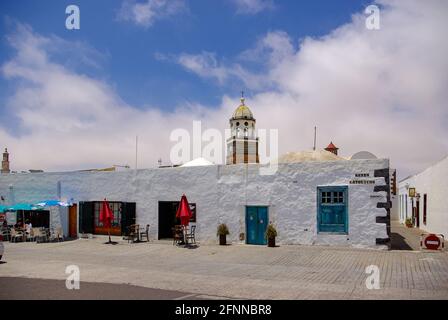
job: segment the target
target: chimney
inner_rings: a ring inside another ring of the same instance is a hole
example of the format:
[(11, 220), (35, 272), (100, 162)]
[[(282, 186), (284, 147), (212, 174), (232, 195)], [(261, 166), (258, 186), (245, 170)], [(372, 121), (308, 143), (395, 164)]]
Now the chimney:
[(332, 153), (336, 155), (338, 155), (338, 151), (339, 147), (338, 149), (331, 141), (330, 144), (324, 149), (327, 151)]

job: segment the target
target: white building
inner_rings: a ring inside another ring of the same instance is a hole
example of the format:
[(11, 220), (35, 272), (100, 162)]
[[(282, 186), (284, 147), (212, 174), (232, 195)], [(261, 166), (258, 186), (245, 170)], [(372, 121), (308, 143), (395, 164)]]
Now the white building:
[[(448, 156), (446, 158), (420, 173), (407, 178), (403, 180), (399, 183), (399, 219), (404, 224), (407, 218), (412, 219), (414, 226), (430, 233), (436, 233), (448, 236), (448, 204), (447, 200), (448, 184)], [(410, 197), (410, 190), (415, 192), (416, 197)]]
[(310, 244), (385, 247), (390, 243), (390, 223), (391, 203), (389, 159), (345, 159), (327, 151), (315, 151), (287, 154), (279, 158), (278, 169), (271, 175), (261, 175), (262, 165), (258, 164), (258, 142), (255, 132), (255, 119), (243, 99), (230, 121), (233, 135), (229, 141), (229, 165), (214, 165), (202, 160), (194, 161), (183, 167), (162, 168), (116, 172), (99, 171), (21, 174), (1, 174), (0, 179), (0, 195), (14, 202), (34, 203), (47, 199), (59, 199), (72, 202), (73, 206), (68, 209), (62, 208), (38, 215), (42, 222), (48, 221), (53, 226), (62, 226), (67, 236), (76, 236), (80, 233), (106, 234), (99, 219), (101, 201), (106, 197), (115, 214), (112, 234), (121, 235), (130, 224), (151, 225), (150, 238), (163, 239), (172, 237), (172, 229), (177, 223), (175, 213), (182, 194), (186, 194), (194, 212), (191, 222), (197, 225), (197, 240), (203, 242), (216, 242), (216, 228), (221, 223), (227, 224), (230, 231), (229, 240), (235, 243), (266, 244), (264, 233), (270, 221), (276, 226), (278, 233), (277, 242), (281, 244)]
[(382, 209), (387, 206), (388, 188), (383, 177), (376, 177), (388, 171), (388, 159), (364, 160), (320, 161), (280, 164), (276, 174), (263, 176), (259, 174), (260, 164), (221, 165), (152, 169), (123, 172), (86, 172), (11, 174), (0, 176), (0, 194), (7, 196), (11, 189), (16, 202), (36, 202), (57, 197), (57, 185), (60, 184), (62, 199), (71, 199), (75, 205), (70, 216), (64, 207), (50, 219), (53, 223), (62, 224), (67, 233), (71, 224), (75, 224), (77, 232), (94, 233), (105, 233), (98, 220), (99, 204), (106, 197), (112, 205), (116, 216), (115, 223), (118, 235), (128, 225), (135, 221), (141, 225), (151, 224), (150, 236), (155, 239), (169, 238), (175, 221), (176, 206), (183, 192), (187, 195), (189, 202), (195, 206), (195, 216), (193, 221), (197, 226), (197, 239), (202, 242), (216, 242), (216, 227), (220, 222), (229, 225), (231, 242), (264, 244), (264, 231), (269, 221), (275, 224), (279, 233), (278, 242), (282, 244), (316, 244), (366, 246), (371, 247), (388, 242), (387, 210)]

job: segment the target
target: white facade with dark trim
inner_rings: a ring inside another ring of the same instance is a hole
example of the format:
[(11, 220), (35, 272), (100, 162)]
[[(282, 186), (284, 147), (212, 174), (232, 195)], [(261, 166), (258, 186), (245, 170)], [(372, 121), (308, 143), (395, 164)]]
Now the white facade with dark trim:
[[(0, 176), (0, 195), (7, 197), (12, 193), (16, 202), (34, 202), (57, 197), (59, 182), (62, 199), (71, 200), (75, 203), (90, 201), (101, 201), (104, 197), (111, 201), (134, 202), (136, 210), (136, 222), (142, 225), (151, 224), (150, 238), (158, 239), (159, 201), (178, 201), (184, 192), (187, 196), (189, 201), (196, 204), (197, 212), (197, 240), (203, 243), (216, 242), (216, 228), (219, 223), (226, 223), (230, 230), (229, 240), (235, 243), (246, 243), (247, 237), (246, 207), (255, 206), (267, 207), (268, 220), (274, 224), (278, 231), (277, 242), (281, 244), (302, 244), (341, 245), (371, 247), (383, 247), (389, 243), (390, 198), (388, 182), (389, 161), (384, 159), (354, 160), (311, 162), (280, 164), (277, 172), (273, 175), (259, 175), (260, 165), (254, 164), (226, 165), (149, 169), (135, 171), (113, 172), (77, 172), (21, 174), (5, 174)], [(347, 191), (347, 233), (319, 232), (318, 222), (319, 208), (318, 188), (327, 186), (344, 187)], [(62, 215), (51, 220), (53, 224), (67, 224), (67, 211), (62, 208), (56, 214)]]

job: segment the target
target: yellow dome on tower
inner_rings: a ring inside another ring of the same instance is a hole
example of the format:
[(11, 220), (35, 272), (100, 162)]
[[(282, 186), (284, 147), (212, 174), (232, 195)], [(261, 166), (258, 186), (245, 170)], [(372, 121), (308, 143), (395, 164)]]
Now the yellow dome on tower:
[(245, 99), (243, 98), (241, 98), (241, 104), (237, 107), (232, 116), (232, 119), (247, 119), (254, 120), (253, 114), (252, 113), (248, 106), (245, 105)]

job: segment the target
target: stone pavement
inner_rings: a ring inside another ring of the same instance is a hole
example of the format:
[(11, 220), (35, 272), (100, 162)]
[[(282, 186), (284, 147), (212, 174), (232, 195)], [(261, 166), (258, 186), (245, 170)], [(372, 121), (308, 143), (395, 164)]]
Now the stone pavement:
[(416, 228), (409, 228), (402, 224), (398, 221), (391, 221), (391, 243), (392, 249), (399, 250), (420, 250), (420, 236), (422, 231)]
[[(4, 263), (0, 265), (0, 277), (22, 277), (66, 280), (65, 267), (72, 264), (78, 265), (81, 272), (81, 281), (120, 284), (128, 284), (157, 289), (172, 290), (216, 297), (245, 299), (448, 299), (448, 252), (391, 251), (317, 246), (285, 246), (270, 248), (262, 246), (234, 245), (228, 246), (202, 245), (195, 249), (172, 246), (170, 242), (156, 242), (133, 244), (120, 241), (118, 245), (104, 245), (104, 238), (97, 238), (45, 244), (27, 243), (5, 243)], [(368, 265), (378, 265), (380, 272), (380, 290), (367, 290), (365, 283), (368, 276), (364, 271)]]

